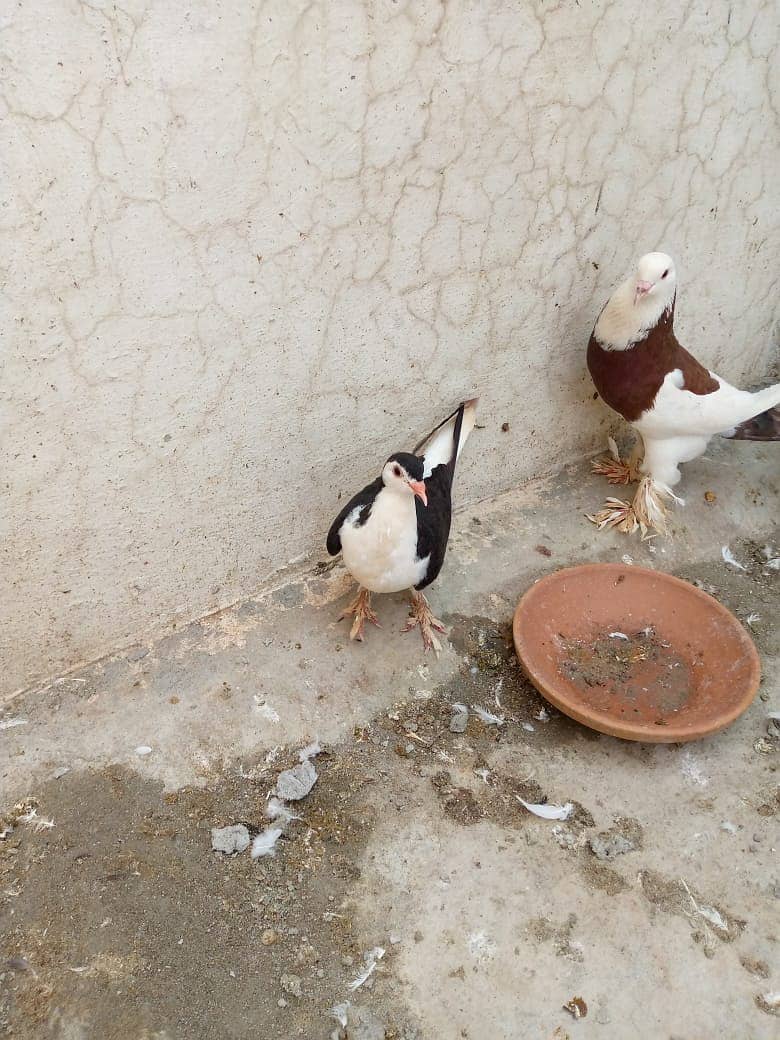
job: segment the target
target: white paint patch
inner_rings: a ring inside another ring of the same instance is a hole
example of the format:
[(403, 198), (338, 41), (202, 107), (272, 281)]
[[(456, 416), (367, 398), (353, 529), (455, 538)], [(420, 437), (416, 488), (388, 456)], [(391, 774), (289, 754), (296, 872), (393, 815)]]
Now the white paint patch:
[(497, 948), (495, 943), (488, 937), (484, 931), (478, 931), (469, 934), (467, 940), (468, 949), (470, 954), (478, 963), (483, 964), (493, 959), (495, 956)]
[(709, 783), (709, 778), (703, 772), (692, 751), (686, 749), (681, 756), (681, 770), (684, 776), (693, 783), (699, 786), (706, 787)]
[(5, 730), (29, 724), (27, 720), (16, 717), (6, 720), (0, 721), (0, 730)]
[(203, 652), (212, 656), (231, 648), (244, 648), (246, 644), (247, 633), (258, 626), (261, 619), (257, 616), (239, 616), (238, 612), (232, 608), (225, 610), (214, 616), (205, 618), (201, 623), (202, 638), (198, 640), (192, 649)]
[(276, 723), (280, 722), (280, 716), (273, 707), (269, 705), (265, 699), (253, 694), (256, 713), (269, 722)]

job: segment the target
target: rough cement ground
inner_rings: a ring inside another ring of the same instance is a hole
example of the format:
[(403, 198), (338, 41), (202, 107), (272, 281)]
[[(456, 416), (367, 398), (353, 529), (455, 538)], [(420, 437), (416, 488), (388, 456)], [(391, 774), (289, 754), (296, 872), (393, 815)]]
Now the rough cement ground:
[[(364, 645), (350, 645), (336, 616), (348, 587), (341, 567), (306, 575), (151, 645), (141, 645), (20, 696), (0, 708), (0, 815), (30, 797), (51, 829), (18, 823), (0, 844), (0, 1036), (65, 1040), (325, 1039), (339, 1028), (327, 1009), (347, 999), (376, 1018), (349, 1025), (349, 1040), (382, 1037), (410, 1040), (562, 1040), (569, 1037), (755, 1040), (777, 1035), (778, 1022), (762, 996), (779, 991), (778, 741), (766, 737), (766, 711), (778, 708), (778, 572), (765, 567), (764, 544), (778, 544), (779, 470), (776, 446), (725, 444), (686, 470), (687, 507), (675, 516), (675, 539), (648, 543), (594, 530), (581, 515), (599, 506), (607, 486), (581, 466), (457, 517), (448, 559), (429, 597), (451, 631), (441, 658), (424, 657), (417, 634), (399, 635), (406, 609), (401, 596), (379, 601), (382, 630), (371, 629)], [(765, 673), (759, 699), (728, 731), (687, 747), (632, 744), (594, 734), (550, 709), (519, 675), (508, 626), (518, 596), (536, 578), (554, 568), (588, 560), (619, 560), (623, 556), (701, 582), (744, 621), (749, 615)], [(271, 858), (225, 857), (211, 850), (210, 827), (242, 822), (253, 832), (265, 826), (265, 797), (301, 745), (317, 737), (326, 749), (315, 761), (320, 776)], [(491, 727), (472, 717), (462, 735), (449, 731), (453, 701), (500, 711), (506, 725)], [(575, 813), (563, 824), (526, 814), (515, 798), (575, 803)], [(377, 945), (387, 951), (366, 984), (350, 993), (366, 952)], [(577, 1021), (561, 1006), (577, 995), (588, 1004), (588, 1016)], [(720, 557), (726, 543), (747, 571), (728, 567)]]

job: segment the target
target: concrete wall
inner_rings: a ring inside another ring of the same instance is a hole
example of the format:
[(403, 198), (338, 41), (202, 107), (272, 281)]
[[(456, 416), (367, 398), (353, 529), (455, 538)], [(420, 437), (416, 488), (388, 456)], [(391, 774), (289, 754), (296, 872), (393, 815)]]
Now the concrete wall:
[(777, 38), (772, 0), (664, 2), (359, 0), (186, 0), (23, 0), (0, 11), (3, 323), (3, 569), (12, 589), (0, 597), (5, 690), (51, 675), (179, 615), (194, 617), (251, 591), (288, 560), (320, 548), (338, 499), (374, 474), (388, 452), (409, 445), (464, 394), (482, 392), (484, 429), (469, 444), (458, 491), (461, 503), (489, 495), (595, 447), (606, 419), (583, 373), (585, 341), (604, 297), (638, 253), (661, 246), (676, 255), (681, 278), (680, 331), (701, 357), (733, 379), (760, 377), (767, 364), (777, 279)]

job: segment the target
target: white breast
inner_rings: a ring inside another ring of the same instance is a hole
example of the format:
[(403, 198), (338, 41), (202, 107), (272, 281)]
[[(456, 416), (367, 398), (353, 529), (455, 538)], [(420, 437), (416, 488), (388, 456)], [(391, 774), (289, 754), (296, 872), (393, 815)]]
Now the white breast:
[(400, 495), (383, 488), (377, 496), (367, 522), (361, 526), (354, 526), (360, 510), (355, 510), (345, 521), (340, 533), (344, 563), (351, 574), (361, 585), (373, 592), (385, 593), (396, 592), (411, 588), (422, 580), (427, 570), (428, 557), (417, 559), (417, 523), (414, 499), (411, 495)]

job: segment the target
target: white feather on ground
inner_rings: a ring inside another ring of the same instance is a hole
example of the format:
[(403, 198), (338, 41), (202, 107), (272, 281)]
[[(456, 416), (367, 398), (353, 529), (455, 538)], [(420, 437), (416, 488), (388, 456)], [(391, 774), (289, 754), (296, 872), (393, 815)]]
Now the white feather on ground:
[(353, 992), (362, 986), (370, 977), (376, 969), (378, 962), (384, 957), (385, 949), (381, 947), (376, 947), (366, 953), (364, 957), (365, 965), (364, 969), (349, 985), (349, 989)]
[(472, 704), (472, 709), (474, 712), (485, 724), (490, 725), (502, 726), (505, 722), (505, 718), (494, 714), (490, 712), (478, 705)]
[(722, 931), (728, 932), (728, 924), (717, 910), (708, 906), (700, 905), (697, 909), (698, 914), (706, 919), (710, 923), (717, 928)]
[(322, 748), (318, 741), (315, 740), (298, 752), (299, 761), (302, 762), (307, 761), (316, 756), (322, 753)]
[(722, 559), (726, 564), (745, 572), (747, 568), (735, 558), (728, 545), (722, 547), (721, 551)]
[(574, 807), (572, 803), (567, 803), (563, 805), (538, 804), (528, 803), (518, 796), (516, 796), (517, 800), (530, 812), (540, 818), (548, 820), (558, 820), (562, 821), (567, 820), (573, 811)]
[(268, 801), (266, 807), (266, 815), (271, 819), (279, 819), (286, 824), (302, 818), (295, 814), (286, 806), (284, 802), (275, 797), (271, 797)]
[(347, 1014), (351, 1004), (348, 1000), (330, 1008), (329, 1013), (343, 1028), (347, 1026)]
[(283, 827), (269, 827), (255, 836), (251, 849), (251, 858), (254, 859), (269, 855), (275, 855), (275, 847), (277, 842), (283, 833)]
[(729, 928), (728, 924), (720, 913), (714, 908), (710, 906), (698, 904), (684, 879), (681, 880), (696, 913), (701, 916), (720, 931), (728, 932)]

